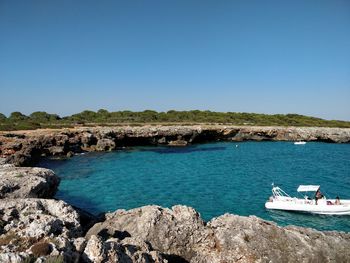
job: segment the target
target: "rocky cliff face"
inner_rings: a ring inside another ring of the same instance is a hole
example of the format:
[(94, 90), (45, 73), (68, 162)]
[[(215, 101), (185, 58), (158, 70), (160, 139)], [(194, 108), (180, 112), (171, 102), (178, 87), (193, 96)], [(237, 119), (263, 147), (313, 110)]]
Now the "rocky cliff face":
[(143, 145), (156, 145), (185, 146), (192, 143), (223, 140), (230, 141), (237, 141), (252, 140), (261, 141), (265, 140), (278, 141), (319, 141), (341, 143), (350, 143), (350, 129), (332, 128), (307, 128), (285, 127), (262, 127), (210, 126), (198, 126), (155, 126), (133, 127), (104, 127), (82, 128), (55, 130), (41, 130), (17, 132), (8, 133), (4, 132), (0, 132), (0, 157), (6, 158), (6, 162), (22, 166), (30, 165), (34, 164), (42, 156), (71, 156), (75, 153), (79, 153), (85, 151), (109, 151), (122, 148), (126, 146)]

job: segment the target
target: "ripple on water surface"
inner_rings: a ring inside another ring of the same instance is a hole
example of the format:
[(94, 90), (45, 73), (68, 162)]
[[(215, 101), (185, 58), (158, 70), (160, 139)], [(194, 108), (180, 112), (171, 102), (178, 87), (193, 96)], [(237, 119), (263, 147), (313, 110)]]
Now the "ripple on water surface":
[(338, 195), (344, 199), (350, 199), (350, 144), (307, 143), (306, 145), (297, 146), (290, 142), (247, 142), (237, 143), (222, 142), (182, 147), (136, 147), (122, 151), (103, 153), (91, 153), (64, 160), (43, 160), (39, 165), (53, 169), (62, 180), (56, 197), (96, 214), (121, 208), (128, 209), (154, 203), (168, 208), (178, 203), (194, 207), (207, 220), (227, 212), (242, 215), (255, 215), (268, 220), (272, 220), (281, 225), (291, 224), (311, 227), (323, 230), (341, 230), (350, 232), (350, 217), (322, 216), (274, 211), (266, 211), (264, 207), (265, 202), (271, 194), (271, 183), (273, 182), (292, 195), (296, 195), (296, 187), (301, 184), (320, 184), (322, 191), (332, 198)]

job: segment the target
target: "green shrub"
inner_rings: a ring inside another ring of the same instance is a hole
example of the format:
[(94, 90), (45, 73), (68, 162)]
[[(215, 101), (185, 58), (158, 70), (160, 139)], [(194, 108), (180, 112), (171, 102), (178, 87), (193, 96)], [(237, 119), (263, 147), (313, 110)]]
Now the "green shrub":
[(9, 117), (8, 120), (13, 121), (20, 121), (29, 119), (29, 117), (25, 115), (20, 112), (12, 112)]
[(50, 114), (40, 111), (34, 112), (28, 117), (19, 112), (13, 112), (8, 119), (4, 114), (0, 114), (0, 130), (26, 130), (42, 128), (59, 128), (79, 126), (114, 125), (114, 126), (127, 125), (139, 126), (145, 124), (182, 125), (190, 123), (193, 124), (215, 124), (271, 126), (276, 126), (335, 127), (350, 128), (350, 122), (334, 120), (325, 120), (318, 118), (296, 114), (278, 114), (272, 115), (251, 113), (229, 112), (219, 112), (192, 110), (190, 111), (180, 111), (170, 110), (166, 112), (158, 112), (151, 110), (147, 110), (140, 112), (125, 111), (109, 112), (103, 109), (101, 109), (96, 112), (88, 110), (62, 118), (55, 114)]

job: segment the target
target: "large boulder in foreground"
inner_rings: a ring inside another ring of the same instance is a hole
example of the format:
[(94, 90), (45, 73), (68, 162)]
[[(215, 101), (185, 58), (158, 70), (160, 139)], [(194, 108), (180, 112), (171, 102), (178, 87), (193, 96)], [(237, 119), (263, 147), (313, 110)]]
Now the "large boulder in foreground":
[(107, 236), (121, 239), (126, 237), (142, 239), (154, 249), (162, 253), (170, 259), (175, 258), (184, 262), (209, 262), (213, 263), (236, 262), (348, 262), (350, 258), (350, 234), (335, 232), (324, 232), (298, 227), (280, 227), (273, 223), (254, 217), (245, 217), (227, 214), (214, 219), (208, 223), (203, 222), (198, 213), (191, 208), (184, 206), (175, 206), (171, 209), (163, 208), (156, 206), (147, 206), (126, 211), (122, 210), (107, 214), (105, 222), (99, 223), (90, 229), (86, 236), (87, 240), (96, 235), (102, 238)]
[(60, 181), (59, 177), (56, 176), (52, 170), (47, 169), (43, 168), (29, 167), (14, 167), (11, 165), (2, 165), (0, 168), (0, 198), (50, 198), (54, 196), (57, 190)]
[(174, 206), (172, 210), (156, 206), (144, 206), (144, 207), (133, 209), (128, 211), (122, 210), (118, 210), (114, 213), (106, 214), (106, 221), (97, 224), (89, 230), (86, 236), (88, 238), (92, 235), (98, 235), (102, 237), (107, 235), (121, 239), (127, 237), (136, 237), (150, 243), (153, 249), (157, 250), (166, 254), (171, 257), (176, 256), (189, 260), (194, 256), (201, 246), (205, 246), (212, 242), (211, 237), (212, 233), (205, 226), (204, 222), (196, 211), (192, 208), (184, 206)]

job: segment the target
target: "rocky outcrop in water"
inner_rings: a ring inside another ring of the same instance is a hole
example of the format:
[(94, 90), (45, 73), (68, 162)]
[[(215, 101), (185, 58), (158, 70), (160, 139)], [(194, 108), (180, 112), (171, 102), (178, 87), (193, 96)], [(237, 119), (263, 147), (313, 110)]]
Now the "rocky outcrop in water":
[(86, 151), (109, 151), (125, 147), (139, 145), (154, 145), (185, 146), (189, 144), (220, 140), (231, 141), (243, 141), (247, 140), (264, 141), (268, 140), (273, 141), (317, 141), (341, 143), (350, 143), (350, 129), (342, 128), (308, 128), (286, 127), (253, 127), (243, 126), (243, 127), (215, 125), (208, 126), (200, 125), (194, 126), (155, 126), (133, 127), (88, 127), (69, 129), (51, 130), (18, 131), (10, 133), (0, 132), (0, 158), (6, 158), (6, 162), (21, 166), (26, 166), (35, 164), (41, 156), (52, 156), (69, 157), (76, 153), (80, 153)]
[(52, 170), (47, 169), (43, 168), (21, 167), (15, 167), (11, 165), (4, 165), (0, 167), (0, 198), (35, 198), (33, 197), (42, 198), (52, 198), (56, 192), (60, 181), (59, 177), (56, 176)]

